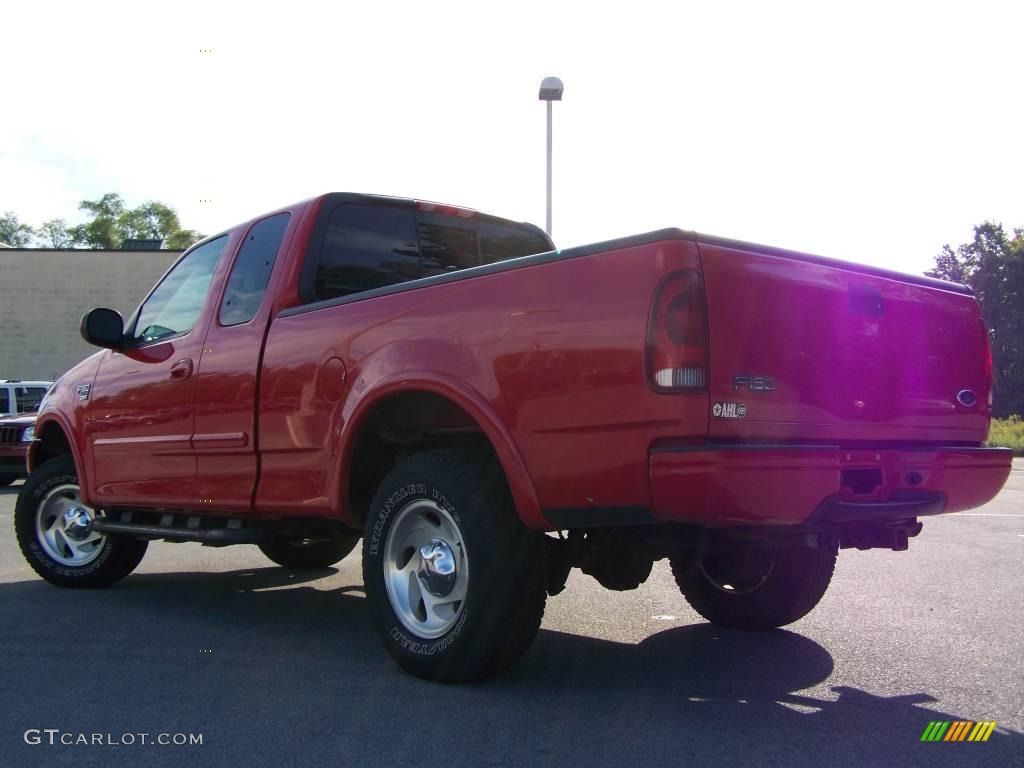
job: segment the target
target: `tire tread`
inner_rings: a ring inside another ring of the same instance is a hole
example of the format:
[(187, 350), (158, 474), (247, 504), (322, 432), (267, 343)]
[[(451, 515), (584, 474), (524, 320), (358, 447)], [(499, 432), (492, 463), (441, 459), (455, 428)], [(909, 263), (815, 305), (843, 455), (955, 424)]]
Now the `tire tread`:
[(760, 630), (775, 628), (795, 622), (807, 614), (820, 602), (830, 583), (836, 560), (836, 551), (828, 547), (808, 547), (797, 543), (777, 548), (775, 568), (764, 584), (751, 594), (730, 595), (713, 586), (691, 560), (679, 557), (670, 558), (672, 572), (681, 593), (692, 608), (704, 618), (712, 623), (737, 629)]
[[(417, 676), (437, 682), (473, 682), (505, 672), (520, 659), (535, 638), (542, 621), (546, 599), (546, 570), (542, 534), (526, 529), (517, 516), (501, 468), (488, 452), (456, 449), (429, 449), (401, 459), (382, 481), (372, 503), (364, 543), (363, 570), (374, 624), (384, 644), (403, 668)], [(454, 489), (471, 488), (469, 508), (460, 511), (464, 525), (487, 525), (488, 539), (493, 545), (489, 554), (471, 549), (470, 564), (488, 555), (499, 558), (511, 576), (505, 584), (494, 583), (494, 604), (511, 604), (511, 611), (493, 610), (471, 630), (480, 642), (461, 647), (461, 656), (449, 662), (441, 661), (424, 663), (423, 659), (403, 651), (388, 637), (388, 625), (394, 618), (385, 591), (378, 595), (370, 585), (378, 577), (371, 570), (378, 562), (367, 555), (371, 528), (376, 518), (375, 511), (382, 508), (392, 489), (412, 478), (428, 479)], [(469, 520), (468, 515), (482, 515), (485, 511), (492, 512), (485, 520)]]
[(148, 541), (124, 536), (108, 536), (107, 546), (111, 547), (110, 553), (100, 567), (90, 572), (77, 574), (59, 573), (38, 558), (32, 546), (36, 542), (34, 497), (38, 488), (55, 479), (71, 480), (77, 484), (78, 477), (73, 458), (69, 455), (54, 457), (38, 466), (22, 487), (15, 506), (14, 520), (16, 537), (23, 556), (33, 570), (46, 581), (57, 586), (76, 588), (101, 588), (110, 586), (130, 574), (140, 564), (148, 547)]

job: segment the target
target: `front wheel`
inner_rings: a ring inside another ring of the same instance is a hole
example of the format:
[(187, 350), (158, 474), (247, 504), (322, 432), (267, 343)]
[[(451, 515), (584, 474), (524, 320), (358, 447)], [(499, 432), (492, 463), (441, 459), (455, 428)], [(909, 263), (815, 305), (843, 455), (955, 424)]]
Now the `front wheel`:
[(71, 456), (61, 456), (43, 463), (31, 475), (21, 489), (15, 507), (15, 531), (20, 548), (29, 565), (48, 582), (65, 587), (102, 587), (110, 585), (130, 574), (142, 560), (148, 545), (147, 541), (123, 536), (105, 535), (92, 530), (92, 522), (99, 514), (83, 502), (76, 469)]
[(672, 570), (678, 586), (686, 600), (702, 617), (715, 624), (736, 629), (757, 630), (775, 628), (797, 621), (815, 607), (827, 590), (836, 560), (836, 550), (824, 536), (815, 547), (800, 543), (716, 542), (704, 550), (689, 557), (679, 556), (671, 558)]
[(373, 500), (364, 535), (363, 572), (369, 610), (374, 626), (389, 652), (404, 669), (421, 678), (442, 682), (466, 682), (493, 676), (512, 666), (526, 651), (538, 631), (546, 600), (546, 573), (543, 535), (526, 529), (519, 520), (499, 465), (471, 453), (451, 450), (431, 450), (404, 459), (384, 478)]

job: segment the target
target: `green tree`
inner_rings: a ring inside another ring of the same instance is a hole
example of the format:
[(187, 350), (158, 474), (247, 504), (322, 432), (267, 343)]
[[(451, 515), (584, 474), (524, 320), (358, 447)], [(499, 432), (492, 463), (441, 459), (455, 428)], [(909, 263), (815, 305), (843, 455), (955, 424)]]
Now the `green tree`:
[(163, 203), (149, 201), (134, 209), (125, 211), (119, 218), (119, 223), (124, 236), (129, 238), (144, 239), (164, 238), (168, 235), (181, 229), (180, 221), (175, 211)]
[(975, 227), (973, 240), (954, 249), (947, 244), (936, 257), (936, 267), (927, 275), (964, 283), (972, 288), (980, 304), (992, 343), (993, 365), (994, 414), (998, 417), (1024, 413), (1024, 229), (1015, 229), (1011, 238), (1000, 223), (985, 222)]
[(206, 237), (197, 231), (191, 230), (180, 229), (167, 236), (164, 244), (167, 249), (183, 249), (187, 248), (196, 242)]
[(92, 215), (91, 220), (72, 229), (73, 242), (77, 245), (84, 245), (91, 248), (114, 249), (119, 248), (123, 239), (118, 221), (125, 212), (125, 206), (119, 194), (109, 193), (96, 201), (82, 201), (78, 208)]
[(9, 246), (19, 248), (28, 246), (34, 234), (34, 230), (29, 226), (20, 222), (17, 217), (13, 212), (9, 211), (0, 216), (0, 242)]
[(72, 234), (67, 225), (67, 222), (63, 219), (58, 218), (43, 223), (36, 231), (37, 241), (42, 247), (55, 248), (66, 248), (71, 247), (73, 240)]
[(182, 229), (177, 213), (170, 207), (160, 202), (150, 201), (138, 207), (124, 212), (120, 219), (123, 234), (125, 238), (154, 239), (164, 238), (166, 248), (186, 248), (204, 236), (193, 230)]
[(163, 239), (166, 248), (183, 248), (204, 237), (200, 233), (182, 228), (176, 211), (162, 202), (148, 201), (133, 209), (127, 209), (120, 195), (109, 192), (97, 201), (82, 201), (79, 208), (92, 215), (91, 220), (70, 230), (73, 242), (93, 248), (115, 249), (120, 247), (125, 239)]

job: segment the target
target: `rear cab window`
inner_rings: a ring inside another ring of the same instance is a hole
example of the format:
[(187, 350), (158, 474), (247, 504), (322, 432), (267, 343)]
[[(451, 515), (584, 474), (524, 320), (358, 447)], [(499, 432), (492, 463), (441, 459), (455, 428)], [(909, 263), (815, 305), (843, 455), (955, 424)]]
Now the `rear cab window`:
[(542, 231), (528, 224), (517, 224), (463, 209), (400, 201), (378, 202), (337, 202), (325, 212), (311, 243), (303, 274), (301, 292), (306, 302), (324, 301), (426, 277), (448, 274), (468, 268), (551, 251), (555, 249)]
[(480, 265), (476, 224), (472, 219), (428, 213), (417, 213), (416, 217), (423, 277), (427, 277)]
[(482, 264), (487, 264), (519, 257), (552, 251), (554, 247), (540, 231), (528, 225), (515, 225), (485, 220), (478, 222), (478, 231)]

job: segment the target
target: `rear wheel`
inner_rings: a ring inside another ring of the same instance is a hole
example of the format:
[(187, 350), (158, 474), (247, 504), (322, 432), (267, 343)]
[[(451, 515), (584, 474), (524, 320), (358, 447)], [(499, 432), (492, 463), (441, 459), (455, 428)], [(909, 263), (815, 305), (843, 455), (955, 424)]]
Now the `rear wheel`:
[(92, 521), (101, 515), (83, 502), (76, 469), (71, 456), (61, 456), (43, 463), (32, 473), (20, 491), (15, 508), (15, 529), (20, 548), (30, 566), (48, 582), (64, 587), (100, 587), (109, 586), (132, 572), (142, 560), (149, 542), (129, 537), (101, 534), (92, 530)]
[(754, 630), (774, 628), (794, 622), (814, 608), (826, 592), (834, 569), (836, 549), (823, 539), (816, 548), (799, 543), (718, 542), (692, 557), (671, 557), (672, 570), (681, 592), (690, 605), (709, 622), (732, 628)]
[(546, 599), (544, 535), (526, 529), (519, 520), (499, 466), (475, 454), (452, 450), (431, 450), (404, 459), (384, 478), (373, 500), (364, 535), (363, 554), (364, 581), (371, 618), (384, 645), (402, 667), (418, 677), (441, 682), (459, 682), (483, 679), (508, 669), (523, 655), (538, 631)]
[(310, 569), (321, 569), (329, 567), (344, 559), (358, 544), (359, 536), (354, 533), (351, 537), (327, 540), (311, 540), (280, 538), (273, 538), (258, 545), (261, 551), (273, 562), (284, 567), (297, 570)]

